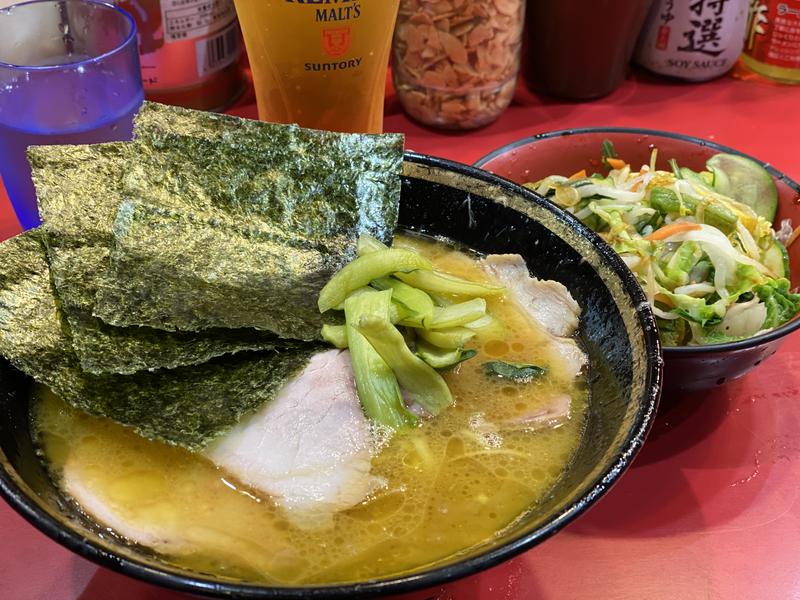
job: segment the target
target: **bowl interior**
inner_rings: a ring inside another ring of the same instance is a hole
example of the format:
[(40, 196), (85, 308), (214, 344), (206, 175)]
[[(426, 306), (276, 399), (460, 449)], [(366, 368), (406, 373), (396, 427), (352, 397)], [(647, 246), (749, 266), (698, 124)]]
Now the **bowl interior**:
[[(478, 170), (437, 159), (409, 154), (406, 159), (400, 220), (402, 226), (425, 233), (442, 236), (483, 252), (517, 252), (523, 255), (535, 276), (563, 281), (583, 308), (579, 336), (589, 355), (592, 400), (584, 440), (573, 461), (549, 496), (494, 539), (436, 568), (389, 580), (314, 589), (315, 597), (352, 597), (379, 593), (402, 592), (438, 584), (496, 564), (550, 536), (599, 498), (626, 468), (644, 440), (655, 411), (660, 386), (661, 356), (652, 313), (642, 306), (644, 298), (638, 285), (616, 255), (580, 224), (527, 191)], [(310, 589), (269, 588), (216, 578), (212, 575), (186, 571), (164, 563), (145, 550), (124, 543), (91, 524), (51, 483), (36, 457), (28, 427), (28, 394), (30, 382), (6, 363), (0, 361), (0, 491), (13, 506), (45, 533), (77, 552), (104, 565), (157, 584), (200, 594), (237, 595), (241, 597), (303, 597)]]

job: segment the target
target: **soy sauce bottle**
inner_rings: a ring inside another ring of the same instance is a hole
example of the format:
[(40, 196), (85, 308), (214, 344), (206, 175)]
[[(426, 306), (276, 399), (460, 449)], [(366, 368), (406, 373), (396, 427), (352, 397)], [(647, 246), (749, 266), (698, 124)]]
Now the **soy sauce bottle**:
[(638, 43), (634, 59), (638, 64), (655, 73), (690, 81), (704, 81), (723, 75), (734, 66), (742, 49), (748, 16), (749, 0), (656, 0), (652, 6)]

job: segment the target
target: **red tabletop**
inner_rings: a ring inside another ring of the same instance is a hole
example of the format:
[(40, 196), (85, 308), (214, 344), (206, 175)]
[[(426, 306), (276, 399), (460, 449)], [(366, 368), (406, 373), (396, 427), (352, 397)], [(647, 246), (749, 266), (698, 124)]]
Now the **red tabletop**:
[[(654, 430), (632, 468), (596, 507), (550, 540), (508, 563), (448, 586), (412, 597), (442, 600), (605, 599), (800, 599), (800, 339), (796, 335), (773, 357), (743, 379), (708, 393), (688, 397), (664, 399)], [(770, 162), (796, 180), (800, 178), (796, 147), (800, 132), (800, 89), (726, 78), (703, 84), (668, 83), (636, 74), (609, 97), (589, 103), (570, 103), (535, 98), (524, 92), (498, 122), (476, 132), (454, 135), (426, 129), (410, 122), (390, 99), (385, 129), (407, 133), (407, 148), (470, 163), (498, 146), (524, 136), (553, 129), (592, 126), (627, 126), (670, 130), (710, 139), (742, 150)], [(160, 600), (186, 598), (99, 568), (53, 543), (0, 502), (0, 599)], [(4, 198), (0, 197), (0, 239), (19, 230)], [(253, 106), (244, 104), (231, 112), (253, 117)]]

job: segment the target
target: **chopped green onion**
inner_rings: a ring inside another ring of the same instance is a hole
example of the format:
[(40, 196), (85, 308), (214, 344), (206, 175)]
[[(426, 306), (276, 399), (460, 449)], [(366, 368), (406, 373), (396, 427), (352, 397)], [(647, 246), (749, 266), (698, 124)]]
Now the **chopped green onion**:
[[(683, 194), (680, 199), (672, 189), (661, 187), (654, 187), (650, 193), (650, 205), (662, 214), (695, 215), (698, 209), (698, 200)], [(708, 202), (703, 208), (703, 222), (719, 229), (725, 233), (730, 233), (735, 227), (738, 218), (731, 210), (721, 204)]]
[(360, 256), (381, 250), (387, 250), (389, 247), (376, 238), (368, 234), (360, 234), (357, 244), (357, 254)]
[(604, 165), (608, 166), (607, 160), (610, 158), (618, 158), (615, 148), (613, 144), (610, 140), (606, 139), (601, 143), (601, 158)]
[(468, 301), (444, 307), (435, 307), (432, 317), (423, 322), (425, 329), (440, 329), (461, 326), (474, 321), (484, 316), (486, 312), (486, 301), (482, 298), (474, 298)]
[(682, 179), (682, 175), (679, 167), (676, 160), (673, 158), (668, 161), (668, 163), (676, 179)]
[(417, 330), (417, 336), (437, 347), (450, 349), (463, 347), (471, 338), (475, 336), (475, 331), (464, 327), (455, 327), (451, 328), (434, 330), (422, 329)]
[(428, 294), (409, 285), (391, 277), (385, 277), (374, 280), (371, 285), (377, 289), (382, 290), (392, 289), (392, 298), (393, 302), (398, 303), (408, 313), (404, 320), (415, 320), (421, 325), (424, 319), (429, 318), (433, 315), (434, 307), (434, 302)]
[(424, 360), (427, 364), (436, 369), (445, 369), (450, 368), (473, 357), (478, 353), (474, 350), (470, 349), (465, 350), (461, 348), (451, 349), (446, 349), (434, 346), (429, 344), (424, 341), (418, 341), (416, 351), (418, 356)]

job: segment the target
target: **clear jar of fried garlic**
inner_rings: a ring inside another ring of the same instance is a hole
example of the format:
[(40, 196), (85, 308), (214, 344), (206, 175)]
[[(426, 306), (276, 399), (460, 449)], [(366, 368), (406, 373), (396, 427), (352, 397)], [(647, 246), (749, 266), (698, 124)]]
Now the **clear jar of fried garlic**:
[(393, 75), (398, 97), (408, 115), (426, 124), (447, 129), (471, 129), (493, 122), (508, 106), (513, 96), (518, 69), (525, 0), (401, 0), (392, 53)]

